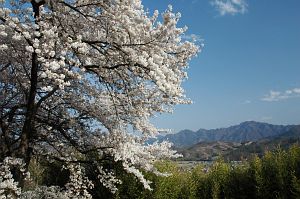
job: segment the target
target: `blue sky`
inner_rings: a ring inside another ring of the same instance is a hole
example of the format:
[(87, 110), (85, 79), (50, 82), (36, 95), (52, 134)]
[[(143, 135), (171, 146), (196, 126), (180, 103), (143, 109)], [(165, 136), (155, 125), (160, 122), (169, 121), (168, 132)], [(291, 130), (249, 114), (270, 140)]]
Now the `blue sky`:
[(188, 71), (189, 78), (183, 85), (188, 96), (195, 102), (191, 105), (180, 105), (175, 108), (174, 114), (160, 115), (152, 121), (159, 127), (171, 129), (175, 132), (183, 129), (216, 128), (230, 126), (248, 120), (253, 120), (276, 124), (300, 124), (300, 0), (143, 0), (143, 4), (151, 12), (157, 8), (162, 13), (170, 3), (173, 7), (174, 12), (180, 12), (182, 16), (179, 26), (189, 26), (187, 35), (194, 34), (203, 39), (205, 46), (202, 52), (190, 62), (190, 67)]

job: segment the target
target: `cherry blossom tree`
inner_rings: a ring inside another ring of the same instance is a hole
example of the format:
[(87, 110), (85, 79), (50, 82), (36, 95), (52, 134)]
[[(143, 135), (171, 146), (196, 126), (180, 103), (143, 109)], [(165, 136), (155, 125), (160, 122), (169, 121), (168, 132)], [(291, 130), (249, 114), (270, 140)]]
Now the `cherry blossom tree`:
[[(189, 61), (200, 49), (191, 41), (182, 41), (181, 37), (187, 29), (176, 27), (181, 14), (173, 14), (171, 6), (160, 15), (156, 10), (152, 15), (144, 9), (140, 0), (28, 0), (8, 1), (0, 0), (0, 136), (0, 159), (6, 162), (8, 157), (23, 159), (26, 168), (34, 155), (44, 156), (48, 159), (62, 162), (72, 171), (80, 171), (70, 177), (70, 184), (66, 187), (72, 187), (72, 181), (76, 181), (74, 176), (82, 181), (89, 182), (84, 176), (81, 165), (92, 164), (97, 168), (96, 174), (103, 185), (115, 192), (118, 180), (112, 172), (103, 168), (102, 161), (109, 159), (113, 162), (121, 162), (126, 171), (133, 174), (144, 184), (145, 188), (151, 189), (148, 182), (139, 169), (158, 173), (153, 166), (154, 160), (178, 156), (171, 148), (171, 144), (166, 142), (149, 145), (145, 144), (145, 140), (158, 134), (158, 130), (148, 120), (157, 113), (171, 112), (174, 105), (188, 103), (180, 83), (187, 77), (186, 70)], [(128, 133), (131, 128), (138, 133)]]

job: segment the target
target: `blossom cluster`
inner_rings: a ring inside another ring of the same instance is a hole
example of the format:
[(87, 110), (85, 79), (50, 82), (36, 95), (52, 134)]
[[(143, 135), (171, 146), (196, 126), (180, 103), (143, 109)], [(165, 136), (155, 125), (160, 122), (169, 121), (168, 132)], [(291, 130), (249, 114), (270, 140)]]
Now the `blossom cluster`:
[(18, 187), (18, 182), (14, 181), (13, 175), (11, 171), (12, 168), (16, 168), (24, 175), (28, 175), (28, 173), (25, 173), (24, 167), (25, 165), (22, 159), (9, 157), (6, 157), (3, 162), (0, 163), (0, 198), (3, 199), (12, 199), (17, 197), (21, 195), (21, 188)]
[(93, 197), (89, 194), (88, 189), (92, 189), (94, 185), (93, 184), (88, 178), (84, 176), (83, 170), (81, 166), (78, 164), (76, 165), (68, 165), (68, 169), (70, 172), (70, 182), (66, 184), (66, 195), (73, 197), (85, 199), (90, 199)]

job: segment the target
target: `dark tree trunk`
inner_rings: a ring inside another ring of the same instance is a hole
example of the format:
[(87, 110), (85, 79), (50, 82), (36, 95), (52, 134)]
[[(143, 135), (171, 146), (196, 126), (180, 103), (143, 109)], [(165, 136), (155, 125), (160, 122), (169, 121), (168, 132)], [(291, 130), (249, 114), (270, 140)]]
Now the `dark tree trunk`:
[(34, 130), (34, 118), (36, 113), (35, 102), (36, 93), (37, 87), (37, 74), (38, 70), (37, 55), (34, 51), (32, 54), (32, 64), (31, 69), (30, 88), (26, 109), (26, 117), (22, 131), (21, 140), (19, 150), (20, 156), (24, 159), (26, 163), (29, 163), (31, 154), (30, 149), (29, 151), (30, 146), (30, 142), (33, 136)]
[[(20, 139), (20, 144), (16, 155), (24, 160), (26, 164), (26, 170), (27, 170), (32, 156), (33, 150), (33, 143), (36, 132), (35, 125), (35, 118), (37, 110), (36, 102), (35, 101), (37, 92), (38, 74), (38, 64), (37, 55), (34, 51), (32, 54), (30, 79), (30, 88), (29, 93), (27, 98), (26, 109), (25, 119)], [(31, 2), (34, 13), (34, 17), (35, 21), (37, 21), (39, 17), (39, 8), (43, 3), (44, 5), (44, 1), (37, 3), (33, 0)], [(22, 179), (21, 181), (21, 187), (22, 185)]]

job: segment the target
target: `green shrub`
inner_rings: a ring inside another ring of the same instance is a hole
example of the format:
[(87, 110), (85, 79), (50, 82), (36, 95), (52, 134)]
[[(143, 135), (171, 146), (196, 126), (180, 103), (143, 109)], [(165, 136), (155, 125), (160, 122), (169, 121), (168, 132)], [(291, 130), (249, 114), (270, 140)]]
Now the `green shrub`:
[[(117, 176), (123, 183), (119, 185), (117, 193), (113, 195), (104, 187), (98, 181), (94, 173), (94, 169), (92, 165), (86, 167), (87, 176), (94, 182), (95, 188), (91, 194), (96, 198), (136, 199), (195, 199), (244, 198), (260, 198), (264, 199), (273, 198), (300, 198), (300, 147), (295, 145), (286, 151), (279, 149), (274, 152), (268, 152), (261, 158), (255, 156), (250, 160), (237, 164), (225, 163), (222, 159), (218, 160), (211, 166), (200, 164), (189, 170), (181, 168), (176, 162), (168, 161), (161, 161), (156, 163), (156, 167), (160, 172), (172, 174), (168, 177), (158, 176), (152, 173), (144, 172), (145, 177), (152, 182), (151, 186), (153, 191), (145, 190), (142, 184), (138, 181), (134, 175), (126, 173), (118, 163), (109, 162), (108, 166), (115, 172)], [(31, 183), (28, 187), (28, 189), (43, 185), (52, 185), (62, 187), (65, 182), (68, 181), (68, 173), (60, 168), (63, 166), (58, 162), (48, 163), (42, 159), (33, 159), (29, 167), (32, 177)]]

